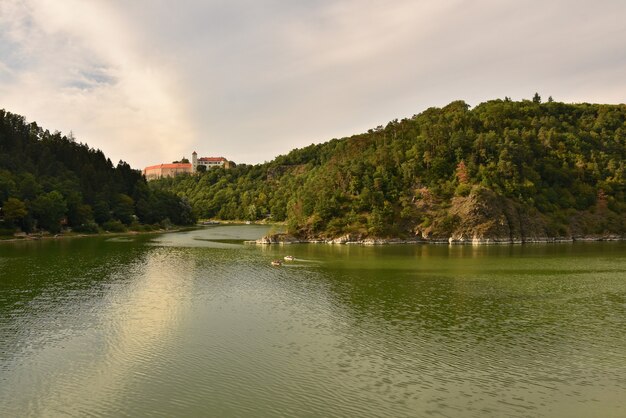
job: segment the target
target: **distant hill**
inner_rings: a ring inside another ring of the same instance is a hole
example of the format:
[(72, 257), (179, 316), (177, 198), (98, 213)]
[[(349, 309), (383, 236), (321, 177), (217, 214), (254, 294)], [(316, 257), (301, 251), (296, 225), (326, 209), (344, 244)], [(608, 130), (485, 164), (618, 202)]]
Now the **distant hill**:
[(65, 136), (58, 132), (51, 133), (34, 123), (27, 123), (24, 117), (0, 109), (0, 234), (8, 235), (20, 230), (27, 232), (42, 230), (57, 233), (63, 228), (71, 228), (76, 231), (97, 232), (99, 228), (111, 230), (122, 230), (131, 225), (165, 223), (187, 224), (194, 221), (190, 207), (180, 198), (171, 193), (150, 190), (140, 172), (121, 160), (116, 166), (99, 150), (95, 150), (84, 144), (76, 143), (74, 138)]
[(201, 176), (161, 180), (154, 187), (187, 197), (199, 216), (229, 219), (256, 219), (268, 217), (276, 221), (286, 221), (290, 234), (307, 239), (330, 239), (350, 234), (351, 239), (400, 237), (433, 240), (479, 240), (526, 241), (551, 238), (622, 236), (626, 233), (625, 171), (626, 151), (626, 105), (568, 104), (551, 101), (543, 103), (537, 94), (532, 101), (492, 100), (472, 108), (462, 101), (453, 102), (442, 108), (431, 108), (411, 118), (393, 121), (362, 134), (294, 150), (267, 163), (253, 166), (241, 165), (231, 171), (213, 170)]

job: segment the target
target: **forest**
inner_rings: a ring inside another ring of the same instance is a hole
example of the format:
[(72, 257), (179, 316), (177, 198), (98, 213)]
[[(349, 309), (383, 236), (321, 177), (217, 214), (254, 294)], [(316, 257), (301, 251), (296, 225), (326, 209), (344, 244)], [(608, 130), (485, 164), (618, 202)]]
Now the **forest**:
[(626, 105), (568, 104), (550, 99), (544, 102), (536, 93), (532, 100), (514, 101), (508, 98), (488, 101), (472, 108), (463, 101), (455, 101), (442, 108), (430, 108), (410, 118), (395, 120), (364, 133), (294, 150), (267, 163), (256, 165), (240, 164), (231, 170), (213, 169), (199, 175), (190, 175), (150, 182), (151, 191), (164, 193), (171, 192), (189, 201), (195, 214), (202, 218), (253, 220), (263, 219), (286, 223), (289, 233), (302, 238), (330, 239), (347, 235), (360, 238), (369, 237), (488, 239), (528, 240), (545, 237), (593, 237), (615, 235), (623, 237), (626, 232), (625, 172), (626, 150)]
[(57, 233), (70, 230), (75, 232), (94, 233), (104, 230), (118, 232), (129, 229), (142, 230), (172, 225), (187, 225), (195, 222), (191, 206), (183, 199), (171, 192), (150, 189), (140, 171), (132, 169), (127, 163), (120, 161), (116, 166), (99, 150), (92, 149), (86, 144), (77, 143), (73, 135), (65, 136), (58, 132), (51, 133), (33, 122), (28, 124), (23, 116), (0, 110), (0, 235), (12, 235), (17, 232), (44, 232)]

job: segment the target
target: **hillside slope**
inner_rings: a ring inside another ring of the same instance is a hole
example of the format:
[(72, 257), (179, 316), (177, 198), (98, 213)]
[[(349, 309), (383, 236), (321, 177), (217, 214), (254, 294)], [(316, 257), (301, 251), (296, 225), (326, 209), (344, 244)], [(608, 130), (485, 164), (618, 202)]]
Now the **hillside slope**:
[(350, 234), (351, 239), (400, 237), (405, 239), (526, 241), (551, 238), (622, 236), (626, 233), (625, 173), (626, 147), (626, 105), (543, 103), (539, 100), (514, 102), (507, 99), (489, 101), (472, 108), (459, 100), (441, 108), (431, 108), (411, 118), (393, 121), (362, 134), (294, 150), (266, 164), (251, 166), (241, 165), (232, 170), (213, 170), (201, 176), (189, 176), (155, 182), (152, 187), (173, 191), (188, 198), (199, 216), (227, 219), (257, 219), (269, 216), (274, 221), (286, 221), (291, 234), (304, 239), (330, 239)]
[(179, 224), (194, 223), (190, 207), (177, 196), (168, 192), (156, 192), (149, 189), (140, 171), (132, 169), (127, 163), (120, 161), (116, 166), (99, 150), (95, 150), (84, 144), (76, 143), (74, 138), (63, 136), (59, 132), (51, 133), (34, 123), (27, 123), (23, 117), (0, 109), (0, 235), (11, 235), (17, 231), (31, 232), (44, 230), (55, 233), (68, 228), (78, 231), (95, 232), (101, 227), (110, 230), (121, 230), (132, 224), (153, 224), (167, 220)]

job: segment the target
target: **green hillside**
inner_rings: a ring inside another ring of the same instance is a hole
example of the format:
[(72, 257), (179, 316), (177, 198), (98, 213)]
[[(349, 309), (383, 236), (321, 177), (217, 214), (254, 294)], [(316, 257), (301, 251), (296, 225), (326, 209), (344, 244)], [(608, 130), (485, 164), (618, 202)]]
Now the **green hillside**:
[(100, 229), (121, 231), (130, 226), (136, 228), (142, 224), (168, 223), (187, 224), (194, 221), (190, 207), (176, 195), (168, 192), (150, 190), (140, 171), (134, 170), (122, 160), (115, 167), (100, 150), (95, 150), (57, 132), (51, 133), (34, 123), (27, 123), (24, 117), (0, 110), (0, 235), (11, 235), (17, 231), (31, 232), (44, 230), (55, 233), (65, 229), (86, 232), (96, 232)]
[(240, 165), (231, 170), (212, 170), (202, 175), (165, 179), (150, 185), (156, 190), (172, 191), (189, 199), (199, 217), (254, 220), (269, 217), (275, 221), (286, 221), (290, 233), (303, 238), (333, 238), (348, 234), (358, 238), (375, 237), (528, 240), (550, 237), (579, 237), (626, 233), (625, 171), (626, 149), (626, 105), (566, 104), (550, 100), (543, 104), (537, 94), (532, 101), (493, 100), (471, 108), (460, 100), (441, 108), (431, 108), (411, 118), (393, 121), (362, 134), (294, 150), (267, 163), (253, 166)]

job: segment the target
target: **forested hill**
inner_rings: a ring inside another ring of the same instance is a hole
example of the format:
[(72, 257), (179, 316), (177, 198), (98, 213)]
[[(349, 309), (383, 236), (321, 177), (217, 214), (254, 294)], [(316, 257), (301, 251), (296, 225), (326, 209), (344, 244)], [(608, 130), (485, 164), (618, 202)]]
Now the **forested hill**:
[(626, 229), (625, 176), (626, 144), (626, 105), (566, 104), (550, 100), (543, 104), (537, 94), (532, 101), (493, 100), (471, 108), (460, 100), (441, 108), (431, 108), (409, 119), (395, 120), (359, 135), (294, 150), (266, 164), (251, 166), (241, 165), (232, 170), (212, 170), (203, 175), (166, 179), (153, 184), (156, 189), (173, 191), (188, 198), (199, 216), (227, 219), (258, 219), (268, 217), (276, 221), (286, 220), (291, 233), (300, 237), (329, 239), (351, 234), (351, 238), (390, 237), (436, 239), (474, 239), (528, 240), (556, 237), (602, 236), (609, 234), (624, 236)]
[(140, 171), (134, 170), (121, 160), (116, 167), (102, 153), (57, 132), (52, 133), (39, 127), (36, 123), (27, 123), (23, 117), (0, 109), (0, 235), (8, 235), (20, 230), (27, 232), (40, 231), (58, 232), (63, 228), (70, 228), (76, 231), (96, 232), (100, 229), (120, 231), (130, 226), (136, 227), (142, 224), (169, 223), (186, 224), (194, 222), (190, 207), (177, 196), (168, 192), (150, 190)]

